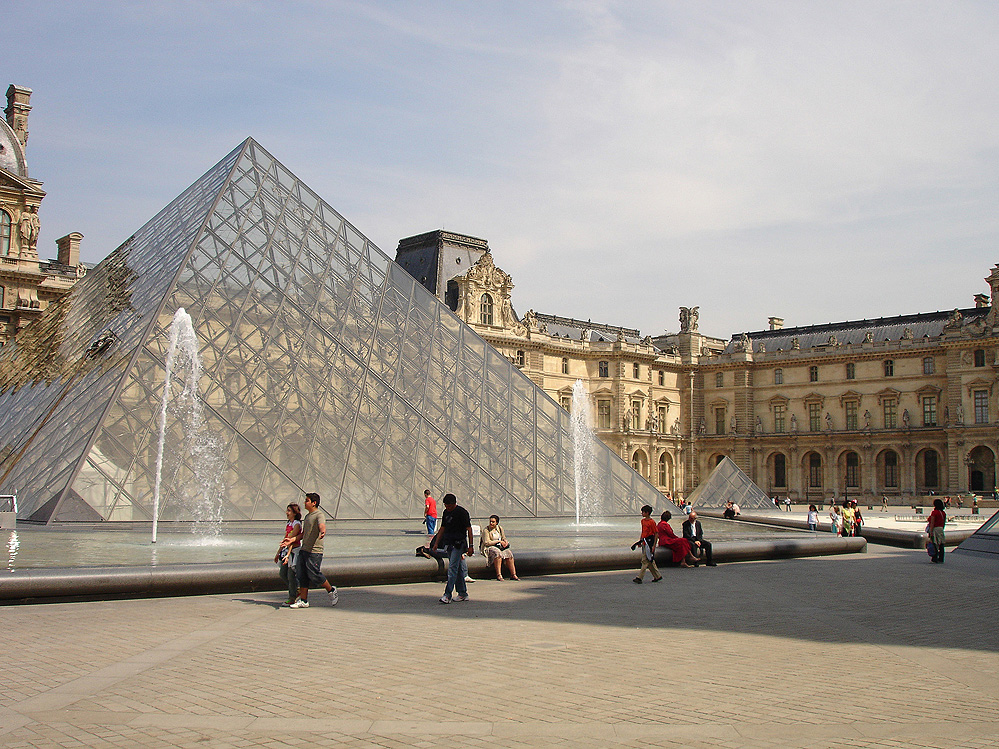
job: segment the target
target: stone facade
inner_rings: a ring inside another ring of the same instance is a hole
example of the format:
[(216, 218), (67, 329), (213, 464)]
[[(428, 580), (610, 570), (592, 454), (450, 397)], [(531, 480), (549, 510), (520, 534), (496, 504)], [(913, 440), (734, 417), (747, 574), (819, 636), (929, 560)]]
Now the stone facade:
[(929, 493), (990, 492), (995, 488), (996, 456), (999, 452), (999, 394), (995, 374), (999, 368), (998, 265), (987, 279), (993, 296), (977, 295), (973, 308), (786, 329), (781, 318), (770, 318), (770, 329), (738, 334), (728, 340), (706, 336), (698, 328), (698, 307), (680, 307), (679, 332), (652, 338), (632, 329), (528, 311), (520, 317), (512, 305), (513, 278), (496, 266), (486, 241), (440, 230), (401, 241), (396, 260), (568, 411), (575, 380), (584, 381), (597, 435), (661, 491), (677, 498), (689, 493), (723, 456), (729, 456), (769, 494), (801, 501), (825, 502), (839, 496), (892, 497), (894, 502)]
[(10, 85), (7, 91), (7, 106), (4, 111), (6, 118), (0, 121), (0, 346), (27, 324), (38, 317), (48, 304), (65, 294), (86, 270), (79, 260), (80, 233), (74, 232), (57, 240), (58, 252), (57, 260), (39, 261), (37, 243), (40, 226), (39, 209), (45, 193), (41, 188), (42, 183), (28, 176), (26, 155), (31, 89)]

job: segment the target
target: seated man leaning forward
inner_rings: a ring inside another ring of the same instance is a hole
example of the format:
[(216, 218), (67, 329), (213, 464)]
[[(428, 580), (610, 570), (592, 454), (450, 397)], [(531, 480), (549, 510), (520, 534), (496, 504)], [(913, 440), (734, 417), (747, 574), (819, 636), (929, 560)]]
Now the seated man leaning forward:
[(701, 524), (697, 517), (696, 511), (691, 511), (687, 519), (682, 525), (682, 535), (691, 545), (694, 555), (705, 560), (707, 566), (717, 566), (712, 559), (712, 544), (704, 539)]
[(502, 573), (502, 565), (505, 561), (511, 580), (520, 580), (516, 573), (514, 557), (501, 525), (499, 515), (490, 515), (489, 522), (480, 535), (480, 551), (487, 559), (488, 564), (493, 568), (497, 580), (504, 580)]

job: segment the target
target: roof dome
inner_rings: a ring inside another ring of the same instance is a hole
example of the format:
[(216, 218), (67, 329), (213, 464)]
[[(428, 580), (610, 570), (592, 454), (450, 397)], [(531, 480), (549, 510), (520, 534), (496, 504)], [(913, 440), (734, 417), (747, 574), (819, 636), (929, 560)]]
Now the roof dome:
[(24, 151), (13, 130), (4, 119), (0, 118), (0, 167), (17, 176), (22, 177), (28, 177), (27, 166)]

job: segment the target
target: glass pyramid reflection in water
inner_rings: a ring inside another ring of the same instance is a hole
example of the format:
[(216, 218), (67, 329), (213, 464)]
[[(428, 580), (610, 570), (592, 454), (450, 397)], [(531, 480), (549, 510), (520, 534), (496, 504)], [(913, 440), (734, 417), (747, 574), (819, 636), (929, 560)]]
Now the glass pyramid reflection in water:
[[(180, 306), (192, 314), (204, 364), (198, 387), (205, 405), (204, 422), (223, 454), (222, 515), (227, 520), (276, 519), (306, 491), (319, 491), (327, 514), (341, 518), (401, 518), (422, 516), (422, 491), (453, 492), (472, 513), (522, 516), (574, 514), (573, 459), (568, 414), (256, 143), (248, 139), (112, 253), (0, 353), (0, 493), (18, 491), (21, 518), (43, 522), (85, 520), (135, 521), (151, 519), (160, 402), (171, 317)], [(597, 445), (607, 514), (631, 512), (646, 502), (661, 506), (663, 497), (603, 444)], [(175, 422), (167, 430), (161, 519), (191, 520), (191, 507), (176, 498), (197, 471), (182, 449), (185, 437)]]

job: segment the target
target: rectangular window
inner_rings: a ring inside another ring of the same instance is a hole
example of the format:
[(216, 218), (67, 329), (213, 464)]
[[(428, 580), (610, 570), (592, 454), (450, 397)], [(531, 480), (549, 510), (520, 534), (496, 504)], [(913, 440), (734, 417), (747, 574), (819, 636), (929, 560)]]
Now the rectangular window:
[(779, 453), (774, 456), (774, 486), (783, 488), (787, 486), (786, 475), (786, 458), (783, 454)]
[(846, 363), (846, 378), (851, 380), (856, 378), (855, 369), (855, 363)]
[(714, 413), (715, 419), (715, 433), (719, 435), (725, 434), (725, 418), (726, 410), (723, 406), (715, 409)]
[(858, 429), (858, 419), (859, 403), (856, 401), (846, 401), (844, 405), (846, 429), (854, 431)]
[(608, 361), (603, 360), (598, 362), (598, 377), (605, 378), (609, 377), (609, 365)]
[(819, 378), (818, 375), (818, 366), (810, 366), (809, 369), (809, 382), (817, 382)]
[(893, 429), (897, 428), (897, 402), (894, 398), (884, 399), (883, 406), (884, 428), (889, 429)]
[(859, 457), (855, 452), (847, 453), (846, 460), (846, 468), (845, 485), (850, 488), (859, 487), (860, 483), (859, 478)]
[(516, 366), (523, 368), (526, 360), (525, 353), (523, 350), (517, 350), (516, 355)]
[(979, 349), (974, 351), (973, 357), (974, 359), (974, 367), (985, 367), (985, 350)]
[(560, 403), (562, 408), (566, 411), (571, 413), (571, 409), (572, 397), (571, 395), (564, 394), (560, 396)]
[(561, 370), (562, 374), (569, 374), (569, 362), (567, 358), (562, 358), (561, 363)]
[(809, 460), (809, 488), (821, 488), (822, 484), (822, 472), (821, 459), (816, 453), (811, 453)]
[(640, 379), (640, 365), (637, 363), (633, 363), (633, 379)]
[(665, 386), (665, 372), (661, 369), (658, 373), (658, 382), (659, 386)]
[(718, 389), (724, 386), (724, 372), (717, 372), (715, 376), (715, 380), (716, 380), (715, 384)]
[(597, 426), (601, 429), (611, 429), (611, 400), (597, 400)]
[(809, 430), (813, 432), (817, 432), (821, 430), (821, 415), (820, 411), (821, 407), (819, 403), (808, 403)]
[(642, 400), (631, 400), (631, 430), (636, 431), (641, 429), (641, 420)]
[(924, 453), (924, 485), (927, 487), (935, 487), (939, 486), (938, 469), (938, 455), (935, 450), (926, 450)]
[(933, 427), (937, 426), (937, 398), (933, 396), (931, 397), (925, 397), (922, 399), (923, 413), (923, 426), (929, 427)]
[(786, 406), (783, 404), (774, 404), (773, 408), (774, 416), (774, 429), (775, 433), (784, 433), (786, 430)]
[(783, 373), (782, 369), (778, 368), (774, 370), (774, 384), (779, 385), (783, 384)]
[(890, 377), (894, 376), (894, 360), (884, 360), (884, 377)]
[(923, 359), (923, 374), (929, 375), (934, 374), (935, 370), (935, 363), (933, 357), (927, 357)]
[(975, 424), (985, 424), (989, 423), (989, 414), (988, 391), (984, 390), (975, 390), (974, 395)]
[(666, 421), (667, 417), (667, 407), (664, 405), (659, 405), (657, 409), (658, 428), (660, 433), (666, 433), (667, 429)]

